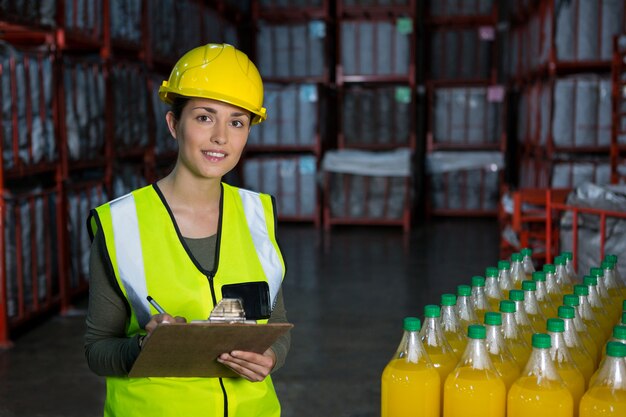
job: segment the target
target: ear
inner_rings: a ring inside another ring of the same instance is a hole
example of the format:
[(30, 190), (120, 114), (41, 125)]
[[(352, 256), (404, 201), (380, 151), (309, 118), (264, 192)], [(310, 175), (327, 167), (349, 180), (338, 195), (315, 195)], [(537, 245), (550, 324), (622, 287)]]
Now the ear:
[(177, 139), (177, 134), (176, 129), (178, 121), (175, 117), (172, 111), (168, 111), (165, 117), (166, 117), (166, 121), (171, 135), (174, 139)]

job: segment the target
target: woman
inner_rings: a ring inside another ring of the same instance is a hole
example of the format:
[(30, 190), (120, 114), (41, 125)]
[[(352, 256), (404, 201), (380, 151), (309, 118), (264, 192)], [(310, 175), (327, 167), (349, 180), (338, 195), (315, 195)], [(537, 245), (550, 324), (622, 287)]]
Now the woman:
[[(155, 184), (144, 187), (92, 210), (88, 228), (92, 237), (90, 286), (85, 349), (89, 366), (96, 373), (107, 377), (105, 416), (279, 416), (280, 408), (269, 374), (283, 364), (289, 347), (289, 335), (282, 337), (263, 354), (239, 351), (226, 352), (217, 359), (238, 374), (239, 378), (127, 378), (128, 373), (146, 340), (159, 324), (206, 319), (226, 289), (239, 285), (255, 285), (259, 288), (268, 288), (272, 312), (268, 322), (287, 322), (280, 289), (285, 269), (283, 259), (275, 237), (275, 206), (270, 196), (232, 187), (221, 182), (222, 177), (236, 166), (246, 143), (251, 126), (266, 120), (262, 81), (256, 68), (246, 55), (229, 45), (209, 44), (189, 51), (176, 64), (169, 78), (159, 89), (159, 98), (172, 106), (166, 117), (170, 133), (178, 144), (178, 157), (173, 171)], [(168, 312), (160, 315), (146, 299), (149, 294)]]

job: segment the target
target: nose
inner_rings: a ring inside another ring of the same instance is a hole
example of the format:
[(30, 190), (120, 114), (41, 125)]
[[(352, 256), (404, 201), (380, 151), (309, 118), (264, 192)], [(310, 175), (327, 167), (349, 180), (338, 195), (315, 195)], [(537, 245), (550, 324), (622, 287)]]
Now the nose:
[(211, 142), (218, 145), (223, 145), (228, 142), (227, 135), (227, 128), (226, 123), (216, 123), (213, 128), (211, 134)]

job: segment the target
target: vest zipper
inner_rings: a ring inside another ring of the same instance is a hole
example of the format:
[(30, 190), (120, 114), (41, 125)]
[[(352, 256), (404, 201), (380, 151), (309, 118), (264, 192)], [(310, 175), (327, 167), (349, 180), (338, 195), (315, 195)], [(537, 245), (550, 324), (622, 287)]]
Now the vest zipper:
[[(224, 383), (222, 378), (218, 378), (221, 389), (223, 394), (224, 402), (224, 417), (228, 417), (228, 396), (225, 388)], [(217, 304), (214, 285), (213, 279), (215, 274), (211, 273), (206, 275), (207, 279), (208, 279), (210, 288), (213, 305), (214, 306)]]

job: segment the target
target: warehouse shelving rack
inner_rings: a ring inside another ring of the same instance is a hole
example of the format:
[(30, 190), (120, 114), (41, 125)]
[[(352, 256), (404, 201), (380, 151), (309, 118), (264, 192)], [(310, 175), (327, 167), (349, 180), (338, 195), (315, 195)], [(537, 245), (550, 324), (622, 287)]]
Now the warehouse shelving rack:
[[(416, 149), (416, 122), (413, 116), (417, 113), (416, 80), (417, 75), (416, 66), (418, 27), (417, 4), (415, 0), (381, 1), (366, 2), (338, 0), (336, 5), (335, 78), (337, 93), (337, 149), (342, 150), (354, 150), (371, 151), (374, 158), (381, 152), (402, 148)], [(323, 182), (324, 198), (323, 209), (325, 230), (330, 229), (334, 225), (398, 225), (408, 232), (411, 224), (412, 188), (413, 181), (412, 177), (368, 176), (346, 173), (325, 172)], [(403, 202), (400, 211), (392, 215), (392, 198)], [(352, 213), (349, 205), (360, 204), (364, 209), (358, 214)], [(342, 205), (330, 201), (333, 195), (341, 195)], [(385, 126), (385, 117), (391, 125), (391, 130), (375, 131)], [(383, 197), (376, 205), (373, 199)]]
[(611, 183), (622, 183), (626, 182), (626, 77), (626, 34), (622, 34), (614, 38), (614, 51), (612, 65), (612, 126), (610, 158), (611, 158)]
[[(496, 200), (504, 181), (502, 157), (506, 151), (507, 136), (504, 126), (507, 111), (505, 103), (506, 93), (497, 66), (500, 37), (497, 27), (499, 15), (498, 2), (475, 2), (467, 4), (433, 0), (427, 3), (425, 23), (428, 35), (426, 48), (429, 65), (426, 69), (425, 82), (428, 107), (425, 147), (427, 163), (426, 189), (426, 216), (452, 216), (497, 217), (499, 204)], [(476, 163), (465, 166), (452, 167), (448, 170), (439, 172), (440, 167), (433, 167), (434, 161), (464, 158), (476, 158)], [(482, 117), (476, 118), (469, 111), (482, 106)]]

